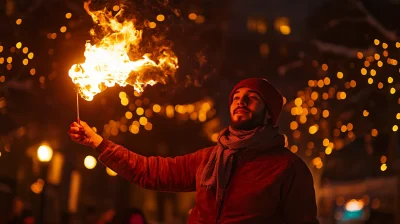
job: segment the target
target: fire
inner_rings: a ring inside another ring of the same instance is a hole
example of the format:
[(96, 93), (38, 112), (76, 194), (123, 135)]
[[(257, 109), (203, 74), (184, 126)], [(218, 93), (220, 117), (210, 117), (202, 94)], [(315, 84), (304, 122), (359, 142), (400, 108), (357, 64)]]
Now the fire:
[[(142, 92), (147, 85), (153, 85), (159, 82), (165, 84), (168, 79), (173, 77), (178, 66), (178, 60), (171, 49), (166, 46), (156, 47), (152, 53), (146, 53), (139, 55), (140, 50), (139, 46), (141, 42), (143, 31), (135, 28), (135, 23), (131, 20), (125, 20), (120, 22), (123, 10), (122, 9), (114, 16), (106, 9), (93, 12), (89, 10), (90, 1), (84, 3), (84, 8), (101, 30), (101, 36), (104, 36), (94, 44), (87, 42), (85, 46), (85, 50), (84, 55), (86, 59), (84, 63), (78, 64), (74, 64), (69, 71), (69, 75), (75, 84), (80, 95), (86, 100), (91, 101), (95, 95), (103, 91), (108, 87), (112, 87), (116, 84), (122, 86), (131, 85), (138, 92)], [(100, 36), (93, 28), (90, 33), (94, 40)], [(130, 55), (140, 56), (135, 60), (131, 60)]]

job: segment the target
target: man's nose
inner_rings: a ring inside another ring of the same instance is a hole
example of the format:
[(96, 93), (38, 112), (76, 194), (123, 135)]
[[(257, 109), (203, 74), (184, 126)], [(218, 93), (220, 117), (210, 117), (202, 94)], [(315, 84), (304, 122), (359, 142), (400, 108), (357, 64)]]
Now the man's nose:
[(247, 101), (245, 97), (241, 97), (238, 102), (238, 105), (242, 106), (246, 106), (247, 105)]

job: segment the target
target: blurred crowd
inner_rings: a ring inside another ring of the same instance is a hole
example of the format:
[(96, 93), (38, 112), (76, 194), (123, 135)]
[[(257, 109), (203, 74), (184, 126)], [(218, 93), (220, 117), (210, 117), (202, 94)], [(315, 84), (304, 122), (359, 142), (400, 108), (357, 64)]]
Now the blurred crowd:
[[(144, 214), (141, 209), (135, 208), (126, 209), (123, 213), (119, 214), (116, 213), (115, 209), (109, 209), (100, 213), (95, 207), (88, 207), (80, 217), (76, 220), (75, 218), (73, 222), (67, 214), (63, 214), (62, 221), (64, 223), (74, 223), (97, 224), (112, 224), (116, 223), (127, 224), (153, 224), (150, 222), (148, 222)], [(11, 214), (9, 216), (7, 224), (34, 224), (38, 222), (32, 210), (26, 207), (20, 199), (16, 198), (13, 202), (13, 206)]]

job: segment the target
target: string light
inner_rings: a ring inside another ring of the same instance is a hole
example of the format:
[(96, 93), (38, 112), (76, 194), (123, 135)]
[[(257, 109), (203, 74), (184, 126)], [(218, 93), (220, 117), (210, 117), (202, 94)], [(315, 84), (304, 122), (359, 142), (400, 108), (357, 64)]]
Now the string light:
[[(343, 80), (342, 85), (336, 82), (331, 84), (331, 75), (329, 74), (322, 78), (307, 81), (308, 87), (298, 92), (297, 96), (293, 100), (286, 103), (285, 107), (296, 119), (290, 123), (289, 128), (293, 132), (291, 141), (301, 149), (300, 145), (305, 141), (307, 142), (307, 148), (304, 152), (306, 156), (310, 156), (317, 152), (322, 162), (320, 166), (323, 166), (324, 155), (330, 155), (336, 150), (340, 150), (347, 144), (351, 143), (358, 137), (353, 129), (357, 128), (356, 124), (349, 122), (345, 123), (344, 120), (338, 120), (335, 126), (331, 126), (327, 119), (337, 119), (336, 115), (332, 118), (331, 111), (336, 112), (335, 110), (330, 110), (332, 100), (342, 101), (348, 98), (353, 100), (353, 92), (349, 89), (356, 88), (359, 81), (366, 80), (360, 83), (360, 87), (367, 88), (375, 88), (379, 90), (384, 90), (389, 95), (396, 95), (396, 103), (400, 104), (400, 97), (397, 97), (397, 91), (398, 85), (393, 85), (395, 82), (393, 76), (384, 76), (391, 73), (384, 73), (379, 69), (384, 68), (383, 59), (387, 61), (389, 66), (398, 66), (398, 61), (389, 56), (389, 45), (375, 38), (374, 45), (382, 47), (383, 51), (381, 54), (377, 53), (370, 55), (365, 55), (361, 52), (357, 52), (357, 58), (362, 60), (358, 65), (362, 66), (359, 71), (355, 65), (353, 66), (360, 75), (360, 80), (352, 79), (347, 81), (343, 71), (336, 71), (337, 80)], [(379, 133), (378, 128), (372, 128), (368, 133), (364, 133), (366, 137), (377, 137)], [(360, 112), (364, 118), (368, 118), (373, 111), (368, 109), (362, 109)], [(381, 170), (386, 172), (387, 168), (386, 162), (387, 157), (382, 155), (381, 160), (382, 165)], [(327, 72), (331, 70), (335, 67), (327, 64), (321, 64), (321, 70)], [(317, 141), (322, 137), (324, 140), (319, 145), (309, 141), (308, 139), (314, 139)], [(399, 128), (397, 124), (392, 124), (391, 131), (397, 132)], [(318, 63), (315, 59), (311, 64), (318, 69)], [(396, 120), (400, 120), (400, 112), (395, 115)], [(318, 169), (315, 164), (319, 164), (318, 159), (314, 160), (314, 167)], [(396, 48), (400, 48), (400, 43), (396, 41)], [(371, 153), (373, 148), (366, 150)], [(345, 72), (353, 72), (349, 70)], [(316, 146), (318, 150), (314, 150)]]

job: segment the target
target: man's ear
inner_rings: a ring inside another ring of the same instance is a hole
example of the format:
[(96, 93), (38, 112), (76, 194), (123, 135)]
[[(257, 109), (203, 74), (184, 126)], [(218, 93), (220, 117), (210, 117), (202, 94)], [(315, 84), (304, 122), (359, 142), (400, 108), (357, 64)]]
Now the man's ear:
[(265, 110), (264, 115), (265, 113), (264, 125), (267, 125), (271, 123), (271, 116), (267, 108), (265, 108)]

